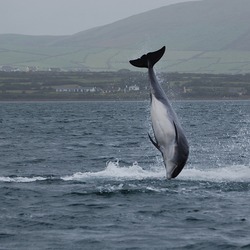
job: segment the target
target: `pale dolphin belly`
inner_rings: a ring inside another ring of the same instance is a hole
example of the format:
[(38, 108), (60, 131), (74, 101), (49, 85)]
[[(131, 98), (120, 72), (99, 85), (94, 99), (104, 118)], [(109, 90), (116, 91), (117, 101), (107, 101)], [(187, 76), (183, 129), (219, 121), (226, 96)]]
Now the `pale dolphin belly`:
[(152, 95), (151, 108), (151, 113), (152, 125), (157, 143), (160, 147), (160, 151), (165, 154), (164, 155), (165, 160), (169, 161), (173, 160), (176, 143), (176, 135), (175, 128), (169, 113), (164, 104), (157, 99), (156, 99), (154, 95)]

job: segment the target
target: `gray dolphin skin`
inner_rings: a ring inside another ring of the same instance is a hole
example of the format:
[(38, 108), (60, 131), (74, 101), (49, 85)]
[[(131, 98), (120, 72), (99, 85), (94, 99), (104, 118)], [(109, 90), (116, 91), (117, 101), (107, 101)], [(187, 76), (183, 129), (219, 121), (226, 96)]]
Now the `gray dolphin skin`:
[(160, 60), (163, 55), (165, 51), (165, 46), (158, 50), (144, 55), (138, 59), (129, 61), (133, 66), (143, 68), (148, 68), (148, 73), (150, 81), (151, 112), (152, 127), (154, 132), (155, 140), (148, 134), (150, 140), (155, 147), (161, 152), (166, 170), (167, 179), (176, 178), (182, 170), (186, 163), (188, 158), (189, 152), (189, 146), (186, 138), (182, 128), (178, 120), (177, 116), (172, 107), (165, 93), (157, 79), (153, 68), (156, 63)]

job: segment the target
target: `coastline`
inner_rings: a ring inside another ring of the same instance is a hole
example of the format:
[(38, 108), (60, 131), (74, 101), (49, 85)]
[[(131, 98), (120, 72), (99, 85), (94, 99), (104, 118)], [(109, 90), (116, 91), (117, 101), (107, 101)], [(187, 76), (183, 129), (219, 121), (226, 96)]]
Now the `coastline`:
[[(140, 101), (149, 100), (149, 87), (147, 74), (139, 72), (130, 71), (125, 73), (121, 72), (22, 72), (0, 72), (0, 102), (46, 102), (51, 101), (55, 102), (76, 101)], [(187, 73), (160, 73), (161, 83), (170, 100), (250, 100), (250, 74), (242, 75), (207, 74)]]
[[(80, 99), (68, 98), (64, 99), (46, 98), (37, 98), (39, 99), (31, 98), (27, 98), (9, 99), (1, 100), (0, 98), (0, 103), (39, 103), (37, 102), (43, 103), (50, 102), (54, 103), (77, 102), (146, 102), (150, 101), (150, 97), (146, 98), (122, 98), (124, 99), (118, 98), (96, 98)], [(197, 102), (201, 101), (250, 101), (250, 97), (238, 98), (204, 98), (200, 97), (202, 98), (170, 98), (168, 99), (172, 102), (186, 102), (193, 101)]]

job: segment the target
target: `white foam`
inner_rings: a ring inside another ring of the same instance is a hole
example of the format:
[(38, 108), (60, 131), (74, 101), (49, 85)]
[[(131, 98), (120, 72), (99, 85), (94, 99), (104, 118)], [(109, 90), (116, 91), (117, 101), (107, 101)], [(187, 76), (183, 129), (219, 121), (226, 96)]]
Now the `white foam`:
[(141, 167), (136, 162), (131, 166), (125, 166), (123, 167), (119, 166), (119, 162), (118, 161), (116, 162), (108, 162), (107, 165), (106, 169), (103, 170), (98, 172), (84, 172), (86, 173), (79, 172), (69, 176), (61, 177), (62, 180), (69, 181), (75, 180), (79, 181), (88, 179), (93, 178), (117, 179), (138, 180), (150, 178), (163, 178), (165, 174), (165, 170), (162, 167), (161, 171), (147, 170), (145, 170)]
[[(88, 179), (94, 179), (99, 178), (115, 180), (116, 179), (123, 180), (131, 180), (154, 179), (161, 179), (165, 178), (166, 174), (164, 166), (159, 166), (152, 168), (148, 169), (144, 169), (135, 163), (131, 166), (125, 166), (121, 167), (118, 162), (109, 162), (104, 170), (97, 172), (79, 172), (69, 176), (61, 177), (62, 180), (67, 181), (84, 181)], [(210, 168), (208, 170), (201, 167), (194, 168), (194, 167), (191, 168), (185, 167), (176, 179), (182, 180), (199, 181), (224, 182), (250, 182), (250, 166), (238, 165), (233, 165), (233, 166)]]
[[(160, 165), (145, 169), (140, 166), (136, 162), (130, 166), (120, 166), (119, 161), (115, 162), (108, 162), (106, 167), (104, 170), (96, 172), (78, 172), (71, 175), (63, 176), (59, 179), (66, 181), (85, 181), (98, 179), (113, 180), (119, 180), (123, 181), (130, 180), (157, 179), (164, 179), (166, 175), (164, 166)], [(250, 182), (250, 166), (240, 165), (232, 165), (234, 166), (218, 167), (205, 169), (203, 166), (189, 167), (190, 166), (185, 167), (176, 179), (178, 180), (193, 181), (199, 181), (222, 182)], [(34, 177), (0, 177), (0, 182), (7, 182), (26, 183), (40, 181), (52, 180), (53, 179), (40, 176)]]
[(0, 177), (0, 182), (10, 182), (25, 183), (39, 181), (43, 181), (47, 179), (48, 178), (41, 177), (37, 176), (39, 177)]
[(236, 165), (232, 165), (234, 166), (221, 167), (206, 169), (200, 169), (196, 168), (184, 169), (181, 173), (178, 179), (185, 180), (197, 180), (202, 181), (223, 182), (250, 182), (250, 166)]

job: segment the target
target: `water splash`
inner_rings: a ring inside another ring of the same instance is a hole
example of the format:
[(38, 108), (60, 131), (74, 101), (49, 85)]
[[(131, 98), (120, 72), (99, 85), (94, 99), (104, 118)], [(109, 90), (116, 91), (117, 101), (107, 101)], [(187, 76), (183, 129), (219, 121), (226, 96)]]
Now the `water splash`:
[(44, 181), (48, 179), (48, 178), (43, 177), (39, 176), (35, 177), (0, 177), (0, 182), (9, 182), (24, 183), (39, 181)]
[[(131, 180), (154, 179), (165, 179), (165, 170), (163, 166), (155, 166), (149, 169), (144, 169), (137, 164), (139, 163), (135, 163), (131, 166), (120, 166), (118, 161), (116, 162), (109, 162), (104, 170), (97, 172), (84, 172), (86, 173), (79, 172), (69, 176), (61, 177), (62, 180), (67, 181), (85, 181), (88, 179), (93, 179), (97, 178), (101, 179), (122, 180)], [(201, 168), (184, 168), (180, 175), (175, 179), (180, 180), (200, 181), (223, 182), (250, 182), (250, 167), (242, 165), (234, 165), (232, 166), (211, 168), (207, 169)]]
[(182, 172), (179, 177), (180, 180), (190, 180), (201, 181), (222, 182), (250, 182), (250, 166), (238, 165), (232, 165), (234, 166), (221, 167), (205, 169), (204, 171), (204, 168), (193, 168), (187, 169)]
[[(159, 164), (146, 169), (142, 167), (136, 162), (129, 166), (120, 166), (119, 161), (114, 162), (110, 161), (107, 164), (105, 169), (97, 172), (76, 172), (71, 175), (63, 176), (59, 177), (59, 180), (66, 181), (84, 181), (82, 182), (100, 179), (98, 180), (124, 181), (137, 180), (154, 179), (164, 180), (166, 175), (165, 170), (163, 166)], [(180, 174), (176, 179), (180, 181), (199, 181), (222, 182), (250, 182), (250, 166), (242, 165), (234, 165), (232, 166), (220, 167), (204, 169), (204, 167), (194, 167), (190, 168), (186, 167)], [(26, 183), (40, 181), (45, 181), (49, 180), (53, 181), (53, 179), (58, 181), (58, 178), (47, 177), (39, 176), (33, 177), (0, 177), (0, 182), (7, 182)]]
[(146, 170), (139, 166), (137, 162), (133, 163), (133, 165), (131, 166), (123, 166), (123, 167), (119, 165), (119, 161), (113, 162), (111, 161), (107, 163), (107, 167), (103, 170), (98, 172), (84, 172), (86, 173), (79, 172), (69, 176), (61, 177), (62, 180), (69, 181), (75, 180), (78, 181), (94, 178), (116, 179), (133, 180), (138, 180), (150, 178), (163, 178), (165, 174), (165, 170), (163, 169), (162, 168), (160, 172), (155, 169)]

